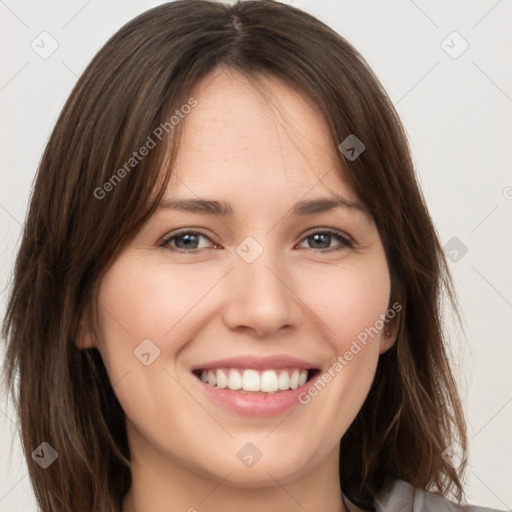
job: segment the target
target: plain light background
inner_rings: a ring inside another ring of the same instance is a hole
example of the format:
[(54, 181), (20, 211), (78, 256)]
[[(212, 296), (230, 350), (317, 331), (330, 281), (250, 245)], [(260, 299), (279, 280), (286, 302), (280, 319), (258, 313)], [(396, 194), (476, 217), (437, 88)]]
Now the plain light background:
[[(468, 419), (470, 446), (466, 488), (468, 502), (508, 510), (512, 507), (511, 431), (512, 421), (512, 340), (512, 172), (512, 0), (455, 1), (395, 0), (380, 2), (365, 0), (286, 0), (319, 18), (355, 45), (379, 77), (398, 110), (408, 134), (420, 182), (442, 242), (446, 248), (466, 321), (467, 337), (449, 323), (452, 350), (457, 360), (456, 370)], [(135, 15), (164, 2), (155, 0), (68, 1), (0, 0), (0, 40), (3, 56), (0, 79), (0, 105), (2, 109), (0, 167), (0, 231), (2, 237), (0, 275), (0, 315), (4, 313), (11, 273), (28, 203), (31, 186), (41, 154), (58, 115), (78, 76), (107, 39)], [(36, 508), (16, 432), (16, 420), (2, 390), (0, 405), (0, 512), (34, 512)], [(44, 59), (31, 47), (44, 46), (46, 52), (59, 44), (53, 54)]]

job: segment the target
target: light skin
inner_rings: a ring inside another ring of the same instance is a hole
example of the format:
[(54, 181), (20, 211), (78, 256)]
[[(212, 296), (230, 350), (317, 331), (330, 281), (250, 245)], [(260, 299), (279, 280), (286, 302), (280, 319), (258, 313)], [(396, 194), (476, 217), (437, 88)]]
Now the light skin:
[[(233, 213), (226, 216), (161, 207), (113, 262), (100, 284), (101, 340), (95, 340), (85, 332), (80, 347), (98, 347), (117, 396), (126, 414), (134, 482), (123, 503), (123, 512), (199, 511), (232, 512), (317, 510), (340, 512), (348, 510), (341, 497), (338, 472), (340, 440), (362, 406), (371, 385), (380, 354), (389, 349), (396, 339), (393, 323), (383, 328), (309, 403), (270, 417), (249, 417), (226, 409), (205, 394), (190, 367), (202, 362), (242, 355), (267, 356), (283, 354), (304, 359), (325, 372), (363, 330), (373, 325), (390, 306), (390, 275), (378, 229), (363, 208), (347, 206), (301, 215), (291, 211), (298, 201), (341, 196), (349, 203), (361, 203), (341, 175), (341, 167), (325, 123), (310, 100), (276, 78), (265, 77), (266, 95), (239, 73), (218, 70), (197, 83), (191, 94), (199, 104), (186, 118), (179, 156), (164, 199), (208, 199), (231, 203)], [(161, 354), (147, 367), (134, 356), (134, 349), (147, 338), (159, 348)], [(236, 454), (248, 441), (254, 444), (263, 456), (251, 469), (242, 464)], [(250, 235), (264, 251), (250, 264), (235, 249)], [(183, 236), (168, 240), (181, 227), (202, 233), (186, 246)], [(327, 231), (336, 230), (350, 241), (349, 245)], [(312, 238), (314, 232), (324, 233), (320, 240)], [(280, 107), (272, 108), (269, 97)]]

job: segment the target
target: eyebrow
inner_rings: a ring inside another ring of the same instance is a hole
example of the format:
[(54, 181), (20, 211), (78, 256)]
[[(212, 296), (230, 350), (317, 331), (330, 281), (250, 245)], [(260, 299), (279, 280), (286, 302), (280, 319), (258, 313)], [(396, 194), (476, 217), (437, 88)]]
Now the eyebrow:
[[(196, 213), (209, 214), (224, 217), (228, 217), (234, 215), (234, 208), (230, 203), (223, 201), (203, 199), (199, 198), (183, 199), (175, 199), (169, 198), (163, 200), (159, 203), (158, 208), (169, 209)], [(368, 210), (360, 203), (348, 200), (342, 196), (338, 195), (330, 197), (325, 197), (307, 200), (302, 200), (294, 204), (291, 210), (291, 214), (296, 216), (309, 215), (330, 211), (337, 208), (343, 208), (358, 211), (369, 216)]]

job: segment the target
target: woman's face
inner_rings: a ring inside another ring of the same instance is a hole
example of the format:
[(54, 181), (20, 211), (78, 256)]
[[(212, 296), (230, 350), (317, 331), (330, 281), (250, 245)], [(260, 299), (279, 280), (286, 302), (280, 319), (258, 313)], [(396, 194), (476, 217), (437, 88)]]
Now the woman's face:
[(339, 442), (363, 404), (373, 380), (378, 358), (394, 342), (394, 335), (386, 337), (382, 319), (390, 304), (390, 279), (384, 250), (376, 227), (340, 173), (339, 160), (319, 111), (298, 93), (274, 77), (264, 81), (279, 109), (272, 108), (269, 99), (238, 73), (216, 71), (197, 84), (192, 93), (198, 104), (182, 121), (184, 130), (178, 159), (162, 205), (110, 267), (100, 285), (101, 338), (97, 343), (115, 392), (127, 416), (132, 462), (155, 470), (184, 471), (247, 487), (285, 483), (323, 464), (337, 469)]

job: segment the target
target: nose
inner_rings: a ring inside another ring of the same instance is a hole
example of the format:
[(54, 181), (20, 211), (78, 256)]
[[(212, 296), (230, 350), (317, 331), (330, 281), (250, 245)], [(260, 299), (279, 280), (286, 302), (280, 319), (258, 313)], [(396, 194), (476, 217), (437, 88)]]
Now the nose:
[(254, 262), (248, 263), (241, 258), (237, 258), (234, 268), (228, 275), (225, 291), (228, 298), (223, 307), (222, 314), (225, 325), (232, 330), (245, 331), (259, 337), (269, 337), (285, 328), (291, 329), (297, 325), (300, 317), (300, 300), (294, 292), (290, 274), (284, 270), (284, 262), (277, 257), (272, 257), (269, 251), (264, 251)]

